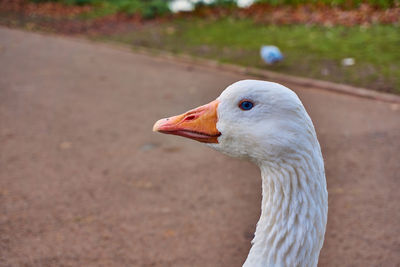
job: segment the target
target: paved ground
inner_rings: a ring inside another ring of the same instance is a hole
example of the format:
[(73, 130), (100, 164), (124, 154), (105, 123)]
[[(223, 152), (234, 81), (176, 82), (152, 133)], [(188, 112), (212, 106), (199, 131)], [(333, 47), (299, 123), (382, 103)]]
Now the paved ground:
[[(240, 266), (247, 254), (260, 210), (260, 179), (258, 169), (251, 164), (226, 157), (196, 142), (150, 132), (155, 119), (181, 112), (214, 99), (228, 84), (247, 77), (234, 74), (161, 60), (98, 45), (0, 28), (0, 266)], [(325, 158), (329, 193), (329, 218), (325, 244), (320, 259), (320, 266), (400, 266), (400, 260), (400, 118), (400, 106), (307, 88), (302, 88), (287, 84), (299, 94), (315, 122)]]

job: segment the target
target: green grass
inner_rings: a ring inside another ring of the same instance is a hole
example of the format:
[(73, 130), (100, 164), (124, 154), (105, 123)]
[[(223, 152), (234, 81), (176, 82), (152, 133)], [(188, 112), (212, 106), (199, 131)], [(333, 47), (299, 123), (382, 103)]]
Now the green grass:
[[(249, 20), (224, 19), (213, 21), (206, 21), (198, 19), (178, 20), (166, 23), (146, 25), (131, 32), (120, 33), (112, 36), (100, 37), (130, 44), (166, 50), (176, 53), (187, 53), (197, 56), (214, 59), (219, 61), (267, 69), (299, 76), (315, 78), (370, 88), (381, 91), (388, 91), (400, 93), (400, 28), (396, 26), (375, 25), (370, 27), (344, 27), (340, 26), (330, 27), (298, 25), (287, 26), (265, 25), (258, 25)], [(284, 52), (285, 60), (277, 65), (267, 66), (261, 61), (259, 54), (260, 46), (269, 44), (276, 45)], [(341, 60), (348, 57), (355, 58), (355, 65), (346, 67), (341, 65)]]
[(145, 18), (152, 18), (166, 14), (170, 12), (168, 5), (168, 1), (164, 0), (31, 0), (29, 1), (38, 3), (45, 2), (56, 2), (61, 3), (67, 5), (89, 5), (94, 7), (93, 11), (90, 12), (83, 17), (88, 18), (92, 18), (101, 17), (117, 13), (122, 13), (130, 15), (136, 13), (140, 14)]

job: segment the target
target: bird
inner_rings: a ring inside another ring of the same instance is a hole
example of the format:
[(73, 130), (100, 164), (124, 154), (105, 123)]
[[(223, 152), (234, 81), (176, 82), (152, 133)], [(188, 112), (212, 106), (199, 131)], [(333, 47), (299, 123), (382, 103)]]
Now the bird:
[(214, 101), (179, 115), (158, 120), (153, 127), (153, 131), (185, 137), (201, 142), (227, 155), (248, 160), (256, 164), (261, 169), (262, 191), (261, 215), (257, 224), (251, 248), (243, 266), (248, 267), (283, 266), (317, 266), (319, 255), (323, 245), (328, 213), (328, 196), (323, 158), (313, 123), (296, 93), (288, 88), (277, 83), (257, 80), (242, 80), (229, 85)]

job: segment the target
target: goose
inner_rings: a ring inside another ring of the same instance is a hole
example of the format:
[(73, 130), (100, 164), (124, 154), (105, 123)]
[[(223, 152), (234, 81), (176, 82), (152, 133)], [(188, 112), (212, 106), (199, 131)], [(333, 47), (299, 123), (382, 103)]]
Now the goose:
[(261, 169), (262, 183), (262, 194), (261, 213), (248, 256), (243, 265), (245, 267), (284, 266), (317, 266), (320, 251), (323, 245), (328, 213), (328, 197), (322, 153), (313, 124), (301, 101), (293, 91), (277, 83), (254, 80), (241, 80), (227, 87), (216, 100), (180, 115), (159, 120), (154, 124), (153, 131), (185, 137), (204, 143), (214, 149), (233, 157), (246, 159), (256, 164)]

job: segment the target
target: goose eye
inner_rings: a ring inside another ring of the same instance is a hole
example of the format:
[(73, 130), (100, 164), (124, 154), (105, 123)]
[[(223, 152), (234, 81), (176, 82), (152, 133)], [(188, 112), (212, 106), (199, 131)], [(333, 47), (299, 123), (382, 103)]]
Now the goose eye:
[(239, 103), (239, 107), (243, 110), (248, 110), (252, 109), (254, 105), (251, 101), (247, 100), (243, 100)]

